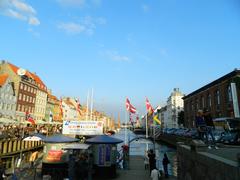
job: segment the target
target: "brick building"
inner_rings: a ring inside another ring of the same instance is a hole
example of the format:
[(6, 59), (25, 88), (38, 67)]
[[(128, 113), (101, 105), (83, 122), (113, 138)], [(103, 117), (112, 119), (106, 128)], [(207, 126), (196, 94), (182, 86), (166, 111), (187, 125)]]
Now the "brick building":
[[(183, 97), (184, 102), (184, 106), (185, 126), (187, 127), (191, 127), (195, 126), (195, 122), (194, 122), (196, 114), (199, 109), (204, 110), (209, 110), (213, 118), (224, 117), (234, 117), (233, 99), (231, 83), (232, 83), (236, 85), (236, 96), (239, 103), (240, 101), (240, 70), (236, 69), (235, 70), (206, 85), (191, 93), (186, 96)], [(238, 111), (239, 109), (239, 104), (238, 106)]]
[(17, 98), (16, 113), (16, 117), (18, 121), (23, 122), (25, 119), (27, 111), (33, 118), (34, 114), (35, 105), (37, 89), (37, 84), (34, 78), (30, 72), (5, 61), (0, 62), (0, 74), (7, 74), (11, 82), (13, 82), (14, 86), (14, 93), (16, 94)]

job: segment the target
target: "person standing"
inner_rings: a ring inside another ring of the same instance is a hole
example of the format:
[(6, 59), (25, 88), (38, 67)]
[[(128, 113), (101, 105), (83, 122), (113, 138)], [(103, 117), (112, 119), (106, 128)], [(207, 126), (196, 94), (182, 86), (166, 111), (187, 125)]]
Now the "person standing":
[(145, 151), (144, 160), (144, 166), (145, 170), (149, 169), (149, 160), (147, 151)]
[(166, 153), (164, 153), (163, 161), (162, 161), (164, 172), (166, 178), (168, 178), (169, 174), (168, 173), (168, 165), (170, 162)]
[(155, 166), (156, 168), (156, 163), (155, 154), (151, 148), (148, 154), (149, 161), (150, 171), (150, 175), (151, 173), (151, 172), (154, 168)]
[(195, 120), (196, 127), (198, 132), (199, 138), (200, 139), (204, 141), (204, 136), (206, 136), (206, 141), (208, 145), (207, 129), (206, 123), (203, 116), (203, 112), (202, 110), (198, 110)]

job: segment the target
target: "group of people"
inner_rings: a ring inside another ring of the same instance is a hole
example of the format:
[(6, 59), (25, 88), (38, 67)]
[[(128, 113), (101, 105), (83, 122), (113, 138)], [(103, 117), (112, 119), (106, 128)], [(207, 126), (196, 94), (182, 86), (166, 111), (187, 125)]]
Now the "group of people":
[[(198, 110), (195, 121), (195, 124), (198, 132), (199, 138), (199, 139), (203, 140), (208, 146), (209, 149), (212, 149), (213, 146), (215, 149), (219, 149), (218, 148), (216, 145), (214, 135), (213, 136), (214, 125), (210, 112), (206, 111), (208, 110), (201, 111), (203, 110)], [(209, 137), (211, 137), (211, 144), (209, 138)]]
[[(156, 156), (153, 150), (154, 149), (151, 149), (147, 152), (146, 152), (144, 160), (145, 170), (148, 169), (150, 170), (150, 175), (152, 179), (153, 180), (157, 180), (163, 175), (162, 171), (159, 171), (156, 166)], [(164, 153), (164, 156), (162, 160), (163, 169), (165, 178), (168, 178), (169, 174), (168, 173), (168, 165), (170, 162), (166, 153)]]
[(35, 133), (41, 133), (45, 135), (48, 135), (62, 132), (62, 125), (29, 125), (31, 124), (23, 125), (8, 124), (10, 125), (2, 124), (0, 124), (0, 140), (18, 139), (28, 137), (26, 136), (32, 135)]

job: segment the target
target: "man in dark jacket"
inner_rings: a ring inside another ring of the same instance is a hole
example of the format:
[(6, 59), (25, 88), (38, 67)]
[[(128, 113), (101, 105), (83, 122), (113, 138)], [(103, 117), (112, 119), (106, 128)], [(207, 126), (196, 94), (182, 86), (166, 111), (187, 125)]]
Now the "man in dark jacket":
[(199, 135), (199, 138), (202, 140), (204, 140), (204, 134), (206, 137), (206, 141), (208, 144), (207, 132), (207, 128), (206, 123), (203, 116), (203, 112), (202, 110), (198, 110), (195, 120), (196, 127)]
[(149, 161), (150, 171), (150, 175), (151, 173), (151, 172), (154, 168), (155, 166), (156, 168), (156, 163), (155, 154), (151, 148), (148, 154)]
[[(211, 115), (211, 114), (208, 110), (204, 110), (204, 119), (206, 123), (207, 129), (207, 135), (208, 137), (211, 136), (212, 142), (213, 147), (216, 149), (218, 149), (218, 147), (217, 147), (215, 142), (215, 138), (213, 134), (213, 131), (215, 128)], [(211, 146), (208, 147), (211, 149)]]

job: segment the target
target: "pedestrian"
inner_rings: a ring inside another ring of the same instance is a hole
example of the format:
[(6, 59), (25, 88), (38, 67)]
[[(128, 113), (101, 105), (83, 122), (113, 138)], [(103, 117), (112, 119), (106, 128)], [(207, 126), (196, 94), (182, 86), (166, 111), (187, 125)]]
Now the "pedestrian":
[(148, 153), (149, 152), (145, 151), (144, 160), (144, 166), (145, 170), (149, 169), (149, 160)]
[(0, 160), (0, 180), (4, 180), (5, 176), (6, 178), (5, 167), (1, 159)]
[(204, 141), (204, 136), (206, 137), (206, 141), (208, 145), (207, 129), (206, 123), (203, 116), (203, 112), (202, 110), (198, 110), (195, 120), (196, 127), (198, 132), (199, 139), (203, 141)]
[(168, 165), (170, 162), (168, 158), (166, 153), (164, 153), (163, 161), (162, 162), (165, 176), (165, 178), (168, 178), (169, 174), (168, 173)]
[[(205, 109), (204, 112), (204, 119), (206, 123), (207, 129), (207, 138), (209, 138), (209, 135), (211, 137), (212, 141), (212, 145), (215, 149), (219, 149), (216, 145), (215, 138), (213, 134), (213, 131), (215, 128), (211, 115), (209, 111)], [(209, 150), (210, 148), (211, 150), (211, 147), (210, 142), (208, 145)], [(209, 142), (209, 140), (207, 141)]]
[(36, 151), (32, 153), (29, 159), (30, 164), (30, 168), (34, 167), (34, 162), (38, 157), (38, 151)]
[(155, 167), (157, 166), (153, 167), (153, 170), (151, 172), (151, 179), (154, 180), (159, 180), (160, 176), (160, 174), (157, 168)]
[(153, 148), (152, 150), (151, 148), (148, 154), (149, 162), (150, 169), (150, 173), (151, 175), (151, 171), (152, 171), (155, 166), (156, 168), (156, 164), (155, 153), (153, 152)]

